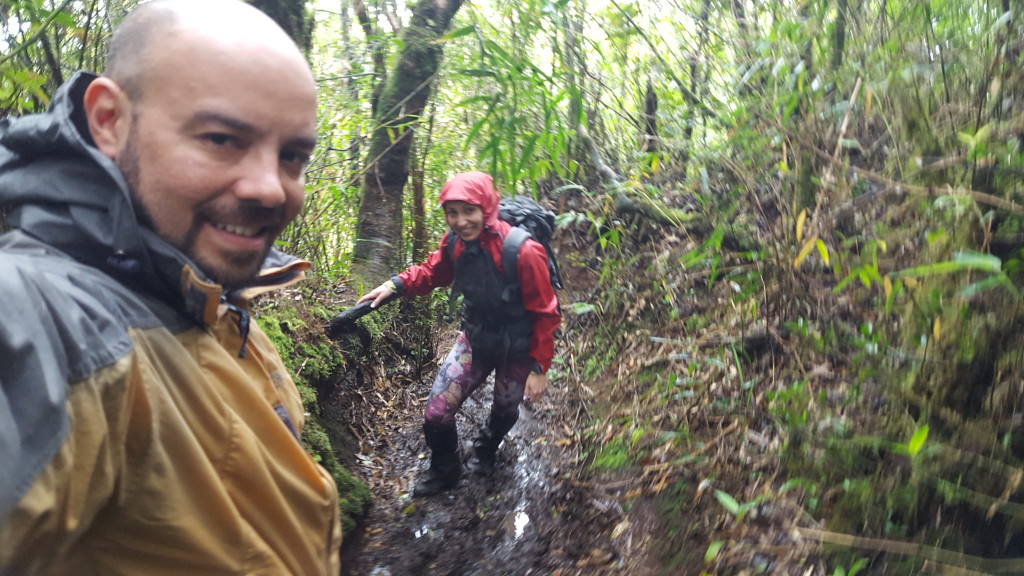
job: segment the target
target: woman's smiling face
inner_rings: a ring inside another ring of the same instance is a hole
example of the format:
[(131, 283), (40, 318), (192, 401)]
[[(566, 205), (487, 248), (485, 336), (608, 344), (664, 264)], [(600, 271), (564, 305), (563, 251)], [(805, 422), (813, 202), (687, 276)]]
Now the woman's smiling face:
[(445, 219), (449, 227), (464, 241), (472, 241), (478, 239), (483, 230), (484, 222), (484, 215), (480, 206), (462, 201), (449, 201), (444, 204)]

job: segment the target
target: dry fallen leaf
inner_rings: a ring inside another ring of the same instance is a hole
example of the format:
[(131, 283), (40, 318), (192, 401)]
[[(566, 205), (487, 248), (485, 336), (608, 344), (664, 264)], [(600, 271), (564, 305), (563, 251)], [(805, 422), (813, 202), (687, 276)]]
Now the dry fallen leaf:
[(617, 524), (613, 529), (611, 535), (611, 539), (618, 539), (631, 525), (628, 519), (625, 519)]

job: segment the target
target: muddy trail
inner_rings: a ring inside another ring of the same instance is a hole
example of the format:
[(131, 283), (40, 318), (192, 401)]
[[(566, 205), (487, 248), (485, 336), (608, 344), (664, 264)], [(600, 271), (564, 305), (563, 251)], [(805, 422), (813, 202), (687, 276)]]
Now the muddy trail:
[[(493, 385), (490, 381), (467, 400), (457, 418), (464, 474), (455, 490), (428, 498), (412, 498), (411, 489), (430, 462), (422, 431), (424, 405), (438, 365), (456, 336), (453, 325), (444, 325), (426, 345), (416, 342), (417, 330), (395, 323), (375, 327), (380, 336), (358, 335), (368, 356), (342, 351), (357, 364), (346, 370), (329, 405), (321, 407), (354, 436), (348, 467), (372, 489), (373, 505), (359, 526), (347, 533), (342, 551), (344, 576), (523, 576), (765, 574), (810, 576), (833, 573), (823, 561), (816, 534), (824, 525), (804, 512), (806, 486), (786, 486), (785, 459), (779, 456), (786, 438), (766, 408), (780, 373), (795, 360), (785, 340), (762, 332), (745, 333), (731, 317), (732, 287), (722, 282), (710, 287), (699, 274), (678, 278), (694, 289), (687, 314), (711, 319), (697, 334), (686, 334), (683, 322), (658, 315), (655, 296), (620, 287), (624, 304), (595, 315), (593, 301), (617, 297), (597, 293), (599, 270), (576, 257), (585, 264), (563, 267), (567, 289), (559, 294), (564, 316), (547, 393), (537, 404), (520, 406), (520, 418), (498, 451), (498, 466), (491, 477), (477, 477), (465, 468), (477, 431), (488, 419)], [(749, 357), (744, 378), (717, 351), (731, 332)], [(823, 386), (835, 387), (840, 372), (819, 370), (814, 378)], [(562, 246), (564, 254), (586, 254), (592, 243)], [(688, 245), (676, 238), (666, 246), (680, 252)]]
[[(376, 433), (361, 440), (355, 470), (371, 487), (375, 503), (361, 527), (347, 538), (344, 573), (349, 576), (403, 576), (407, 575), (474, 576), (552, 574), (592, 574), (623, 568), (623, 553), (603, 543), (605, 533), (621, 519), (621, 511), (613, 501), (603, 501), (576, 480), (578, 435), (573, 411), (578, 404), (564, 388), (554, 381), (538, 404), (521, 404), (520, 418), (499, 449), (497, 467), (489, 477), (476, 476), (463, 466), (463, 478), (454, 490), (424, 499), (410, 496), (417, 477), (426, 470), (430, 459), (422, 435), (422, 410), (433, 374), (425, 371), (420, 382), (403, 382), (394, 387), (388, 384), (368, 395), (377, 401), (367, 403), (375, 413), (366, 418), (377, 423)], [(457, 419), (464, 464), (468, 459), (477, 430), (487, 421), (493, 384), (491, 380), (467, 401)]]

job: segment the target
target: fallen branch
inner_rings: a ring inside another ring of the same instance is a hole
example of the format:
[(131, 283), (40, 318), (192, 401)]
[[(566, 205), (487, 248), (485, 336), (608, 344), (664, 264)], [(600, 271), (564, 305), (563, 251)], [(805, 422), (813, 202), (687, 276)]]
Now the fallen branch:
[[(928, 197), (936, 197), (942, 195), (963, 195), (970, 196), (975, 202), (1024, 216), (1024, 207), (1012, 202), (996, 196), (962, 187), (955, 187), (948, 185), (941, 187), (919, 186), (893, 180), (874, 172), (861, 168), (850, 166), (849, 169), (855, 173), (868, 179), (891, 188), (897, 193), (903, 192)], [(815, 148), (815, 153), (831, 162), (838, 162), (840, 161)]]
[(943, 564), (960, 567), (986, 574), (1024, 574), (1024, 558), (1000, 559), (992, 559), (974, 556), (917, 543), (863, 537), (802, 527), (794, 528), (802, 537), (820, 542), (878, 552), (892, 553), (926, 559)]

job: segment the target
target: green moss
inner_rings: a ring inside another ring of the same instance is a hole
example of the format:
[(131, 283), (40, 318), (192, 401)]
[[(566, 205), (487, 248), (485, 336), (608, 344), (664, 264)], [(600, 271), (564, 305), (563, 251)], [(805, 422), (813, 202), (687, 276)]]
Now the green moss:
[[(343, 531), (348, 534), (356, 527), (357, 519), (365, 514), (372, 497), (368, 486), (350, 472), (341, 462), (339, 447), (332, 443), (330, 433), (318, 419), (320, 414), (317, 392), (313, 384), (324, 380), (345, 367), (345, 360), (339, 349), (319, 334), (311, 334), (310, 328), (300, 315), (304, 313), (317, 317), (328, 317), (328, 313), (323, 310), (312, 311), (302, 306), (261, 309), (254, 317), (260, 327), (274, 345), (297, 386), (304, 408), (309, 413), (302, 431), (302, 441), (308, 453), (329, 472), (336, 484)], [(303, 300), (311, 302), (312, 298)]]
[(372, 497), (368, 486), (357, 478), (340, 463), (336, 456), (326, 430), (314, 419), (307, 422), (302, 435), (304, 444), (317, 462), (321, 464), (327, 470), (334, 480), (338, 488), (339, 502), (343, 532), (349, 533), (356, 527), (356, 519), (364, 514), (371, 502)]
[(593, 468), (600, 470), (616, 470), (625, 467), (630, 464), (631, 460), (628, 447), (624, 438), (616, 437), (603, 446), (599, 447), (592, 464)]
[(590, 357), (585, 364), (583, 372), (583, 377), (585, 381), (591, 381), (601, 374), (605, 372), (618, 355), (618, 348), (616, 343), (605, 337), (600, 337), (595, 340), (595, 349), (599, 350), (603, 349), (604, 353), (598, 353)]

